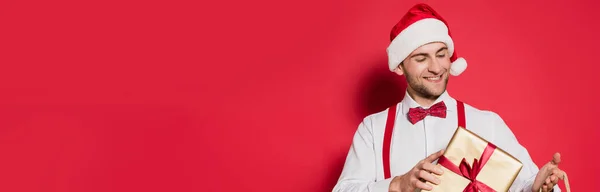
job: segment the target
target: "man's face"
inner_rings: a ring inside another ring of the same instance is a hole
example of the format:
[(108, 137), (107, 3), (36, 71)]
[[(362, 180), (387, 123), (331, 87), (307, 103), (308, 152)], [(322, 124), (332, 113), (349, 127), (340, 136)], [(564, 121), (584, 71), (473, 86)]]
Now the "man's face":
[(412, 52), (395, 71), (399, 75), (405, 75), (408, 85), (408, 91), (416, 96), (418, 96), (429, 99), (434, 99), (440, 96), (446, 89), (449, 76), (449, 71), (451, 63), (449, 54), (446, 46), (444, 43), (434, 42), (422, 46)]

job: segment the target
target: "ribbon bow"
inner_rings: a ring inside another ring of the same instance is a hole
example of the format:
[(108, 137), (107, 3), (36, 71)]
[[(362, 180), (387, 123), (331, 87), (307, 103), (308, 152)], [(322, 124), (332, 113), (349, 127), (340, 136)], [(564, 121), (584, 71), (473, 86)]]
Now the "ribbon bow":
[(476, 180), (477, 176), (481, 170), (487, 162), (496, 148), (496, 146), (491, 143), (488, 143), (479, 161), (475, 158), (472, 166), (469, 165), (465, 158), (463, 158), (459, 166), (457, 166), (450, 161), (444, 156), (442, 156), (438, 159), (438, 163), (444, 167), (457, 174), (462, 176), (471, 181), (465, 188), (462, 192), (495, 192), (495, 190), (480, 181)]
[(414, 124), (423, 119), (428, 115), (444, 118), (446, 117), (446, 111), (447, 109), (445, 103), (442, 101), (432, 106), (428, 109), (424, 109), (419, 107), (417, 108), (410, 108), (408, 114), (408, 118), (411, 123)]

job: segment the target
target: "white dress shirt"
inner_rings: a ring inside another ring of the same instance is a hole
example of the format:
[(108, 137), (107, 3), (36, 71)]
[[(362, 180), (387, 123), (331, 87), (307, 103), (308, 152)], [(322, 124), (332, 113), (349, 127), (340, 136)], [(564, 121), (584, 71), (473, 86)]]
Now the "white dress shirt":
[[(382, 155), (384, 131), (388, 113), (388, 109), (368, 116), (360, 123), (354, 136), (352, 144), (347, 156), (343, 170), (339, 179), (333, 190), (335, 192), (387, 192), (391, 181), (394, 176), (402, 175), (410, 170), (421, 160), (447, 146), (458, 125), (457, 118), (457, 102), (445, 91), (433, 104), (443, 101), (447, 107), (447, 113), (446, 118), (428, 116), (413, 125), (408, 121), (407, 114), (410, 108), (421, 107), (406, 93), (402, 101), (397, 104), (396, 119), (392, 135), (390, 159), (391, 178), (384, 179)], [(530, 192), (536, 175), (539, 170), (524, 147), (520, 145), (515, 136), (499, 115), (493, 112), (480, 110), (465, 103), (466, 128), (504, 150), (518, 159), (523, 163), (523, 167), (511, 187), (509, 191), (514, 192)], [(560, 192), (559, 188), (555, 186), (554, 191)]]

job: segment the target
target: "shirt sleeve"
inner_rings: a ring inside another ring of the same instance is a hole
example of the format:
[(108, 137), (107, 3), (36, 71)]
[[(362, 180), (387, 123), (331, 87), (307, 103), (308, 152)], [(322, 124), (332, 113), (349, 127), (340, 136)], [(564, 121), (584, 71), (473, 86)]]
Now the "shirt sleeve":
[[(502, 118), (496, 113), (492, 113), (493, 117), (494, 135), (493, 143), (502, 149), (506, 151), (518, 159), (523, 163), (523, 167), (514, 182), (509, 189), (510, 192), (531, 192), (534, 180), (539, 169), (530, 156), (526, 148), (521, 145), (518, 141), (516, 137), (510, 129)], [(557, 184), (554, 188), (554, 192), (560, 192), (560, 189)]]
[(390, 183), (393, 178), (377, 181), (376, 168), (377, 170), (376, 156), (372, 126), (368, 118), (366, 118), (359, 125), (357, 130), (353, 138), (352, 144), (349, 151), (340, 177), (332, 192), (388, 192)]

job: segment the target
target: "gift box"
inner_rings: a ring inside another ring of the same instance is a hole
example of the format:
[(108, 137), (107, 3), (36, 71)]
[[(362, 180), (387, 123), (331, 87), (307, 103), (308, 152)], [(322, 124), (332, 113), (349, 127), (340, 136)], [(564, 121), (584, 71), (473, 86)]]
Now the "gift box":
[(437, 164), (441, 165), (444, 174), (439, 177), (442, 182), (438, 185), (427, 183), (433, 187), (433, 192), (459, 192), (463, 191), (474, 192), (503, 191), (507, 191), (515, 180), (523, 165), (520, 161), (501, 149), (465, 128), (459, 127), (455, 132), (446, 149), (443, 156), (438, 159)]

